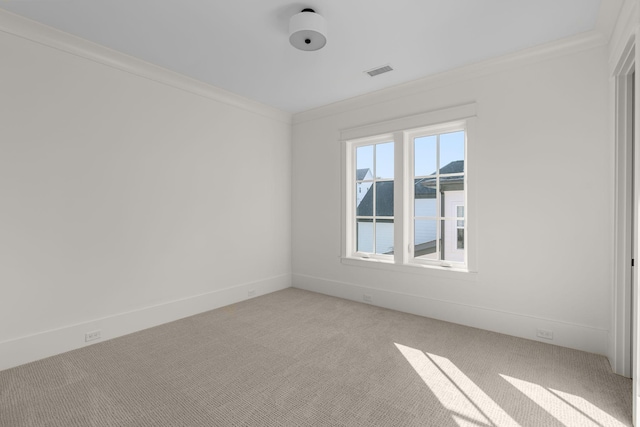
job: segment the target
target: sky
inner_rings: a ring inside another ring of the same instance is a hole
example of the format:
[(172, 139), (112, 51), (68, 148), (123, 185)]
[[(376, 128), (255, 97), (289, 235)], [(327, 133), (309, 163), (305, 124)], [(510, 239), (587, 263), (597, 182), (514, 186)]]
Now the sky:
[[(456, 160), (464, 160), (464, 131), (459, 131), (440, 135), (440, 161), (438, 166), (437, 161), (437, 136), (428, 136), (415, 138), (414, 142), (416, 163), (415, 168), (416, 176), (429, 175), (433, 173), (438, 169)], [(393, 167), (394, 161), (393, 142), (357, 147), (356, 160), (357, 169), (369, 168), (374, 172), (374, 148), (375, 150), (375, 175), (380, 178), (393, 178)]]

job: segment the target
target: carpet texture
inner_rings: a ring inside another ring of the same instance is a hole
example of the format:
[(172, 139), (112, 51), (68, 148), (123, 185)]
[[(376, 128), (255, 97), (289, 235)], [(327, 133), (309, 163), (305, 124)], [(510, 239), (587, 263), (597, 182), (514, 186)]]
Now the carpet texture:
[(0, 372), (0, 427), (37, 426), (359, 426), (631, 426), (631, 380), (613, 374), (605, 357), (471, 328), (291, 288)]

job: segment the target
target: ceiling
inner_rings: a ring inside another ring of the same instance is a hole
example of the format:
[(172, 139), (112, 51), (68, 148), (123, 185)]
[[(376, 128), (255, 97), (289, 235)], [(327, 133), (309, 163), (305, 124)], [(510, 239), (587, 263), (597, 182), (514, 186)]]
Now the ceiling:
[[(602, 0), (352, 0), (338, 1), (316, 0), (300, 1), (282, 0), (50, 0), (43, 1), (5, 0), (0, 5), (4, 9), (91, 41), (288, 112), (296, 113), (455, 68), (596, 29)], [(309, 52), (296, 50), (288, 43), (288, 24), (290, 17), (309, 6), (327, 19), (327, 44), (321, 51)], [(393, 67), (394, 71), (370, 78), (364, 71), (388, 64)]]

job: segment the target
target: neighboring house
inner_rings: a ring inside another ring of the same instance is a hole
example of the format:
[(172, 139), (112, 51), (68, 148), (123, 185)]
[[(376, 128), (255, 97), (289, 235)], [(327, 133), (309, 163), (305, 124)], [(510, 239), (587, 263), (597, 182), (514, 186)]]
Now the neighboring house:
[[(393, 254), (394, 234), (394, 225), (392, 220), (387, 221), (378, 219), (376, 222), (376, 248), (373, 247), (373, 241), (374, 229), (372, 220), (358, 220), (357, 229), (357, 244), (358, 250), (365, 252), (388, 254)], [(394, 181), (382, 181), (376, 183), (377, 193), (377, 199), (375, 209), (376, 216), (394, 216)], [(357, 208), (356, 212), (357, 216), (372, 216), (374, 212), (374, 194), (373, 187), (370, 187)]]
[(359, 206), (362, 200), (370, 189), (372, 185), (373, 176), (369, 168), (365, 168), (361, 169), (356, 169), (356, 181), (370, 181), (368, 182), (361, 182), (357, 184), (356, 199), (356, 206)]
[[(440, 176), (441, 207), (442, 213), (436, 212), (436, 176), (416, 179), (414, 187), (415, 207), (415, 217), (447, 217), (451, 218), (464, 217), (464, 176)], [(358, 224), (358, 247), (366, 252), (367, 248), (371, 248), (370, 252), (386, 254), (393, 254), (393, 221), (386, 222), (378, 220), (376, 224), (376, 247), (373, 251), (373, 225), (372, 221), (360, 220)], [(449, 220), (441, 223), (441, 248), (445, 260), (460, 262), (464, 262), (464, 220)], [(437, 220), (417, 220), (414, 225), (415, 241), (415, 257), (421, 256), (436, 259)], [(376, 216), (393, 216), (394, 190), (393, 181), (384, 181), (377, 184)], [(373, 211), (373, 191), (370, 189), (358, 204), (357, 211), (357, 216), (371, 216)], [(450, 163), (440, 169), (440, 174), (464, 174), (464, 160), (459, 160)]]

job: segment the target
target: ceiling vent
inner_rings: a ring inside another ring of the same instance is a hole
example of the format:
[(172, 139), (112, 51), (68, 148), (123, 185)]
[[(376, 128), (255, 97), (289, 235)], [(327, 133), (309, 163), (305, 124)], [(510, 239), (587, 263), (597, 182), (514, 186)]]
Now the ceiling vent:
[(371, 77), (372, 77), (388, 72), (392, 71), (393, 69), (390, 65), (387, 65), (379, 67), (366, 71), (365, 72)]

